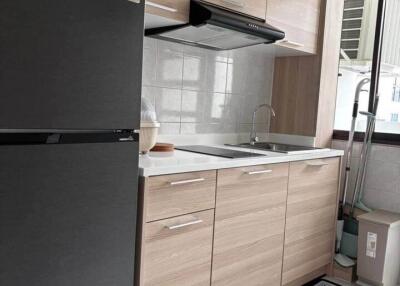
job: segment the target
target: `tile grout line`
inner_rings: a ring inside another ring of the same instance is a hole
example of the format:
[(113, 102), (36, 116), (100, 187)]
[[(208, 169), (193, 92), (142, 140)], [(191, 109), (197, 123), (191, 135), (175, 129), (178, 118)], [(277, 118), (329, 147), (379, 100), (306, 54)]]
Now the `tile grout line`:
[(182, 69), (181, 76), (180, 93), (180, 108), (179, 115), (180, 113), (179, 120), (179, 135), (182, 135), (182, 119), (183, 95), (183, 84), (184, 78), (185, 60), (185, 53), (183, 49), (182, 52)]

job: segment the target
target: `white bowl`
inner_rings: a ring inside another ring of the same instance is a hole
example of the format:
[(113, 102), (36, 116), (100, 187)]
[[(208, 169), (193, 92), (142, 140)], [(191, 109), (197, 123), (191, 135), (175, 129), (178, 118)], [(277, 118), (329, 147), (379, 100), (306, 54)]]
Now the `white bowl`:
[(139, 145), (139, 149), (142, 154), (146, 154), (147, 153), (155, 146), (157, 138), (158, 132), (159, 126), (160, 128), (160, 123), (156, 122), (142, 122), (140, 126), (140, 134)]

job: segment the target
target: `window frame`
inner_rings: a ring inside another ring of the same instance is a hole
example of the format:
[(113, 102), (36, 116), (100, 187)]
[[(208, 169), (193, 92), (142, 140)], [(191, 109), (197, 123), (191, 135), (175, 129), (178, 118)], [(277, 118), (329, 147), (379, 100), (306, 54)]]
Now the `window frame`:
[[(400, 146), (400, 134), (388, 133), (374, 132), (373, 136), (372, 137), (372, 143), (388, 145)], [(336, 140), (340, 140), (347, 141), (349, 137), (349, 131), (341, 130), (334, 130), (333, 139)], [(365, 134), (364, 132), (355, 132), (354, 137), (354, 142), (363, 142)]]
[[(386, 11), (386, 0), (379, 0), (377, 13), (375, 33), (371, 75), (371, 79), (368, 109), (369, 112), (373, 112), (374, 108), (375, 96), (378, 92), (379, 87), (380, 71), (381, 66), (382, 46), (383, 42), (384, 30)], [(384, 133), (375, 131), (372, 137), (372, 143), (400, 146), (400, 134), (390, 133)], [(336, 130), (336, 128), (333, 132), (333, 140), (348, 140), (349, 135), (349, 131), (343, 130)], [(354, 141), (358, 142), (362, 142), (364, 139), (365, 132), (355, 132)]]
[(400, 77), (396, 77), (394, 87), (393, 85), (392, 101), (393, 102), (400, 102), (400, 83), (397, 82)]

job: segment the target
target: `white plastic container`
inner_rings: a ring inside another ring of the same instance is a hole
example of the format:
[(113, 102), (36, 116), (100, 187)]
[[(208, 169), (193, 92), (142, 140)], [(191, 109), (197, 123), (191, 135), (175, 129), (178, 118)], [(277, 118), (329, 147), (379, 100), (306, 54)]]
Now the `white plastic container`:
[(158, 132), (159, 126), (160, 128), (160, 123), (156, 122), (142, 122), (141, 125), (140, 132), (139, 149), (142, 154), (146, 154), (147, 153), (155, 146), (157, 138)]
[(160, 125), (160, 124), (157, 120), (155, 109), (149, 100), (145, 98), (142, 98), (141, 111), (140, 137), (139, 142), (139, 149), (142, 154), (146, 154), (155, 146)]
[(359, 280), (357, 284), (363, 285), (384, 286), (396, 286), (400, 272), (400, 214), (379, 210), (359, 216), (359, 233), (358, 250), (357, 273)]

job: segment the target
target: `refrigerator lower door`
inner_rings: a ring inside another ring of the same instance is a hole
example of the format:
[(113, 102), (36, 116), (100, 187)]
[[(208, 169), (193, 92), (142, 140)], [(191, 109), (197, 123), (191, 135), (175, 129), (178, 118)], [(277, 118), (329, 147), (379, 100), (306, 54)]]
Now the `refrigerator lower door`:
[(0, 129), (59, 129), (87, 130), (102, 129), (107, 130), (139, 128), (144, 16), (144, 0), (136, 1), (120, 0), (0, 0)]
[(133, 286), (134, 267), (137, 197), (137, 142), (130, 143), (114, 143), (51, 145), (0, 146), (0, 285), (15, 286)]

